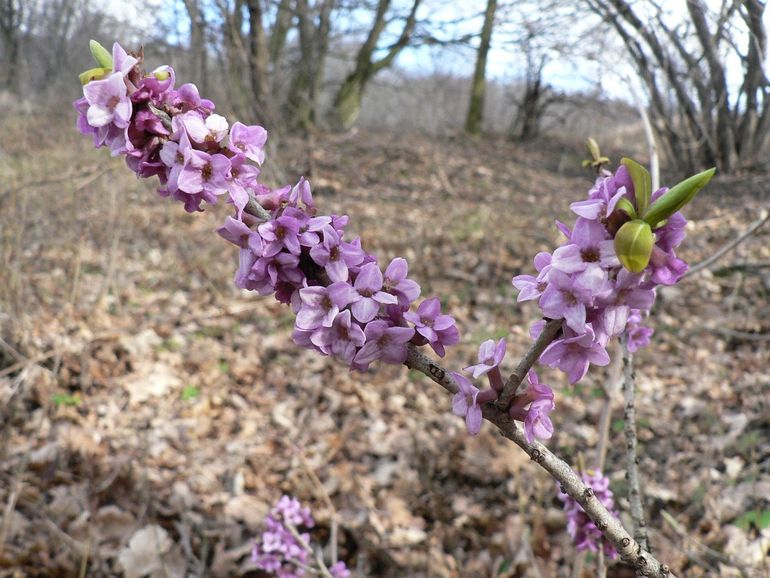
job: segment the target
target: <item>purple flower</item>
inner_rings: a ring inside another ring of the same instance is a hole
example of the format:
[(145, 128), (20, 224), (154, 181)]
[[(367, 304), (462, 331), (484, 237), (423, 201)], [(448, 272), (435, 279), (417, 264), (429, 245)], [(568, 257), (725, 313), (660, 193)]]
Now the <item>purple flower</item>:
[(310, 249), (310, 256), (320, 266), (324, 268), (332, 282), (348, 280), (349, 268), (360, 264), (364, 258), (364, 252), (355, 244), (342, 241), (341, 236), (331, 225), (327, 225), (322, 228), (323, 241)]
[(534, 299), (540, 297), (547, 286), (548, 278), (552, 257), (550, 253), (544, 252), (540, 252), (535, 256), (534, 261), (536, 269), (539, 273), (537, 277), (529, 275), (520, 275), (513, 278), (512, 281), (513, 286), (520, 291), (516, 302), (521, 302)]
[(229, 195), (237, 211), (237, 214), (240, 218), (249, 200), (249, 194), (248, 189), (252, 189), (258, 187), (257, 178), (260, 173), (258, 168), (246, 162), (246, 158), (241, 154), (230, 157), (230, 179), (227, 184)]
[(182, 133), (179, 142), (172, 140), (168, 140), (162, 147), (160, 151), (160, 157), (165, 166), (169, 169), (167, 176), (166, 186), (169, 192), (174, 194), (178, 189), (178, 182), (179, 176), (185, 164), (185, 151), (192, 148), (186, 133)]
[(114, 42), (112, 50), (113, 68), (113, 72), (119, 72), (124, 77), (128, 75), (129, 73), (138, 62), (137, 58), (128, 54), (117, 42)]
[(540, 382), (535, 370), (530, 370), (527, 375), (528, 387), (526, 391), (515, 396), (508, 411), (512, 418), (524, 422), (525, 437), (530, 444), (536, 438), (549, 440), (553, 433), (553, 425), (548, 414), (555, 408), (554, 400), (554, 394), (550, 387)]
[(387, 320), (375, 320), (367, 324), (364, 330), (366, 341), (355, 357), (355, 363), (363, 367), (367, 366), (375, 360), (380, 359), (386, 363), (400, 365), (405, 361), (408, 353), (406, 345), (412, 338), (414, 334), (414, 329), (407, 327), (392, 326)]
[(119, 128), (127, 127), (131, 119), (132, 105), (127, 93), (126, 85), (122, 73), (115, 72), (102, 80), (93, 80), (84, 86), (84, 94), (89, 106), (87, 113), (87, 121), (90, 126), (98, 128), (113, 124)]
[(329, 567), (329, 571), (333, 578), (351, 578), (351, 573), (343, 561), (338, 561), (338, 562)]
[(551, 438), (554, 430), (549, 414), (554, 408), (553, 402), (546, 400), (532, 402), (526, 414), (524, 424), (525, 436), (529, 444), (536, 438), (546, 440)]
[(601, 366), (607, 365), (610, 359), (605, 347), (595, 339), (594, 331), (590, 325), (585, 325), (585, 332), (581, 335), (567, 336), (555, 341), (548, 346), (540, 357), (540, 362), (559, 369), (567, 373), (571, 384), (576, 383), (584, 377), (590, 363)]
[(477, 402), (479, 391), (467, 378), (456, 372), (450, 372), (460, 389), (453, 397), (452, 408), (454, 415), (465, 417), (467, 430), (469, 434), (474, 436), (478, 434), (480, 430), (482, 421), (482, 411)]
[(641, 311), (634, 309), (630, 312), (626, 329), (628, 339), (627, 344), (628, 350), (633, 353), (648, 345), (654, 330), (641, 324), (642, 320)]
[(348, 365), (352, 364), (358, 348), (364, 344), (366, 337), (360, 326), (352, 322), (350, 310), (344, 310), (335, 317), (331, 327), (320, 327), (311, 337), (311, 342), (327, 355), (331, 355), (345, 361)]
[(613, 177), (608, 177), (604, 179), (600, 179), (601, 184), (597, 185), (589, 199), (582, 201), (578, 201), (570, 204), (570, 209), (579, 216), (591, 220), (602, 221), (608, 217), (613, 211), (617, 203), (626, 193), (626, 188), (613, 189), (606, 186), (607, 181), (615, 178)]
[(248, 126), (236, 121), (231, 128), (229, 137), (228, 148), (232, 152), (244, 154), (247, 158), (260, 165), (264, 162), (265, 155), (264, 148), (267, 138), (267, 132), (262, 126)]
[(312, 330), (321, 327), (331, 327), (338, 313), (351, 302), (351, 286), (346, 282), (336, 282), (327, 287), (317, 286), (307, 287), (300, 290), (301, 308), (297, 314), (296, 323), (297, 329)]
[(656, 245), (653, 248), (648, 268), (651, 272), (651, 280), (657, 284), (666, 285), (673, 285), (677, 283), (689, 268), (686, 262), (677, 258), (673, 250), (665, 251)]
[(184, 115), (183, 124), (191, 140), (199, 144), (211, 145), (215, 145), (222, 141), (228, 133), (228, 122), (223, 116), (215, 114), (210, 115), (204, 119), (197, 113), (192, 112)]
[(464, 371), (471, 371), (473, 379), (477, 379), (481, 376), (484, 375), (497, 368), (504, 358), (506, 349), (506, 344), (504, 339), (500, 339), (497, 344), (491, 339), (483, 342), (479, 347), (478, 356), (479, 363), (465, 368)]
[(680, 212), (676, 212), (667, 219), (665, 225), (658, 227), (655, 231), (656, 245), (665, 251), (669, 251), (679, 246), (686, 235), (685, 229), (687, 221)]
[(382, 291), (383, 277), (377, 263), (368, 263), (362, 267), (358, 273), (353, 286), (353, 302), (351, 309), (354, 318), (363, 323), (371, 321), (378, 313), (381, 305), (393, 304), (397, 303), (397, 298), (393, 295)]
[(392, 260), (385, 271), (383, 286), (383, 290), (396, 296), (399, 304), (402, 308), (407, 309), (420, 295), (420, 286), (414, 281), (407, 278), (408, 270), (408, 262), (404, 259), (399, 257)]
[(404, 312), (404, 318), (415, 325), (416, 330), (431, 346), (440, 357), (445, 357), (445, 345), (453, 345), (459, 342), (459, 332), (456, 327), (454, 318), (448, 315), (442, 315), (439, 298), (435, 297), (424, 300), (415, 312)]
[[(301, 177), (298, 183), (292, 188), (288, 198), (288, 203), (295, 207), (299, 206), (300, 202), (304, 204), (307, 211), (311, 214), (315, 214), (315, 208), (310, 182), (303, 177)], [(330, 220), (331, 222), (331, 217), (324, 217)]]
[(555, 250), (551, 260), (552, 267), (566, 273), (576, 273), (585, 271), (590, 268), (609, 269), (620, 265), (614, 249), (614, 241), (607, 238), (605, 227), (598, 222), (582, 218), (578, 218), (572, 234), (570, 243)]
[[(560, 491), (558, 496), (564, 503), (564, 509), (567, 516), (567, 529), (574, 542), (578, 551), (588, 550), (595, 552), (602, 548), (609, 559), (617, 558), (617, 552), (612, 544), (605, 539), (602, 533), (588, 516), (578, 502), (568, 495)], [(619, 514), (615, 511), (613, 494), (609, 487), (609, 479), (599, 471), (590, 470), (582, 473), (581, 477), (584, 483), (593, 490), (593, 494), (607, 509), (611, 514), (617, 518)]]
[(586, 307), (591, 305), (598, 289), (604, 287), (605, 281), (602, 274), (597, 269), (598, 276), (594, 273), (574, 277), (553, 268), (549, 275), (549, 284), (540, 298), (539, 304), (544, 315), (551, 319), (564, 318), (568, 326), (577, 333), (583, 333), (586, 321)]
[(602, 306), (598, 314), (598, 326), (608, 339), (621, 334), (625, 328), (630, 308), (650, 310), (655, 298), (655, 291), (643, 283), (643, 275), (632, 273), (624, 268), (619, 271), (612, 291), (607, 298), (599, 299)]
[(262, 224), (257, 228), (265, 243), (264, 256), (269, 257), (276, 255), (285, 248), (291, 253), (295, 255), (299, 255), (301, 251), (298, 235), (300, 225), (298, 219), (286, 214), (284, 214), (279, 217)]
[(216, 196), (227, 193), (227, 181), (230, 169), (230, 160), (222, 154), (209, 154), (189, 147), (183, 151), (185, 162), (179, 174), (177, 185), (180, 191), (191, 194), (203, 193), (204, 199), (208, 202), (216, 202)]
[(297, 498), (293, 498), (287, 495), (283, 495), (271, 513), (272, 517), (280, 517), (282, 520), (295, 526), (304, 526), (309, 528), (315, 525), (311, 512), (308, 507), (303, 508)]

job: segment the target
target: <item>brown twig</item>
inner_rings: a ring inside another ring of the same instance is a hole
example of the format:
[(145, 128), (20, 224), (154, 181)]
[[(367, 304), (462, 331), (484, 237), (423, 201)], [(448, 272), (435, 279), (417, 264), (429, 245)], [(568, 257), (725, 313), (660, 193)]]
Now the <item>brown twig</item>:
[(633, 357), (627, 346), (627, 338), (624, 334), (622, 338), (623, 358), (623, 386), (625, 407), (624, 412), (624, 429), (626, 444), (626, 470), (628, 482), (628, 493), (632, 518), (634, 537), (645, 550), (650, 550), (643, 505), (643, 498), (640, 487), (639, 475), (637, 465), (637, 437), (635, 403), (635, 373), (633, 367)]
[(496, 404), (499, 409), (504, 410), (509, 406), (517, 390), (529, 371), (549, 344), (555, 339), (561, 329), (563, 321), (562, 319), (548, 321), (535, 342), (522, 358), (515, 369), (507, 380)]
[(336, 564), (338, 560), (337, 539), (338, 541), (338, 524), (337, 519), (338, 515), (333, 503), (329, 495), (320, 479), (310, 465), (300, 446), (293, 446), (301, 462), (306, 473), (318, 490), (324, 502), (330, 513), (330, 536), (329, 540), (330, 546), (330, 557), (332, 565)]
[[(612, 515), (595, 496), (593, 492), (568, 465), (539, 442), (528, 443), (524, 434), (508, 414), (493, 404), (487, 404), (482, 408), (484, 418), (496, 426), (504, 437), (512, 441), (526, 452), (530, 458), (551, 475), (560, 485), (562, 490), (578, 502), (589, 517), (615, 547), (623, 560), (635, 567), (642, 576), (675, 578), (667, 566), (663, 564), (643, 549), (624, 528), (619, 520)], [(421, 372), (451, 393), (457, 393), (459, 387), (448, 371), (410, 344), (405, 364), (408, 368)]]
[(685, 273), (684, 277), (692, 275), (700, 271), (708, 268), (730, 251), (736, 247), (764, 225), (770, 218), (770, 211), (763, 209), (760, 213), (760, 217), (753, 223), (745, 231), (729, 242), (711, 256), (696, 264)]
[(304, 550), (313, 557), (316, 562), (318, 573), (326, 578), (334, 578), (324, 562), (320, 554), (316, 553), (307, 542), (303, 539), (298, 530), (294, 525), (288, 522), (284, 522), (284, 525)]

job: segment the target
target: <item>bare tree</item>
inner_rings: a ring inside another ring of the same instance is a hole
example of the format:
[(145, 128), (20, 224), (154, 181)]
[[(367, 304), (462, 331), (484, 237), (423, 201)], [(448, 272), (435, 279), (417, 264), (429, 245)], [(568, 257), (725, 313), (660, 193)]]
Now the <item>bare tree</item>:
[(207, 64), (208, 56), (208, 48), (206, 36), (207, 27), (204, 13), (198, 0), (183, 0), (190, 22), (190, 51), (192, 58), (192, 76), (196, 79), (200, 89), (204, 93), (208, 93), (208, 68)]
[(471, 90), (471, 95), (465, 125), (465, 131), (471, 134), (480, 134), (483, 126), (483, 112), (486, 89), (486, 69), (487, 57), (490, 47), (497, 6), (497, 0), (488, 0), (479, 42)]
[(381, 58), (375, 61), (373, 58), (382, 34), (387, 26), (387, 16), (392, 0), (379, 0), (377, 6), (374, 20), (366, 39), (359, 49), (357, 54), (353, 71), (346, 77), (335, 96), (333, 108), (334, 122), (338, 128), (346, 129), (351, 127), (360, 113), (362, 99), (367, 84), (377, 73), (391, 65), (399, 54), (409, 43), (414, 31), (417, 21), (416, 13), (422, 0), (412, 0), (410, 11), (406, 19), (401, 33), (397, 40), (387, 48), (387, 53)]
[[(651, 119), (670, 159), (684, 170), (693, 170), (703, 166), (715, 166), (728, 173), (756, 163), (766, 154), (770, 116), (770, 86), (765, 70), (767, 35), (763, 20), (766, 4), (759, 0), (723, 0), (718, 10), (712, 12), (702, 0), (686, 0), (689, 20), (672, 23), (662, 4), (650, 3), (644, 6), (648, 13), (642, 13), (638, 7), (624, 0), (586, 0), (587, 4), (610, 23), (621, 39), (648, 93)], [(731, 59), (741, 63), (742, 77), (740, 87), (732, 87), (728, 84), (726, 66)]]
[(544, 76), (544, 70), (550, 59), (549, 53), (536, 45), (547, 34), (527, 21), (523, 25), (524, 33), (521, 39), (517, 44), (525, 59), (525, 71), (522, 94), (515, 99), (516, 111), (509, 132), (510, 139), (516, 141), (526, 141), (531, 140), (539, 136), (543, 127), (543, 121), (547, 111), (554, 104), (563, 100), (562, 95), (546, 82)]
[(23, 6), (20, 0), (0, 0), (0, 40), (2, 44), (2, 54), (0, 76), (0, 88), (4, 87), (17, 94), (20, 86), (19, 80), (20, 68), (19, 56), (20, 52), (20, 42), (19, 33), (23, 16)]
[(318, 99), (324, 75), (325, 63), (328, 51), (331, 26), (331, 16), (336, 0), (320, 0), (310, 7), (308, 0), (296, 0), (295, 6), (299, 35), (300, 58), (290, 86), (285, 111), (289, 125), (296, 128), (310, 129), (317, 123)]

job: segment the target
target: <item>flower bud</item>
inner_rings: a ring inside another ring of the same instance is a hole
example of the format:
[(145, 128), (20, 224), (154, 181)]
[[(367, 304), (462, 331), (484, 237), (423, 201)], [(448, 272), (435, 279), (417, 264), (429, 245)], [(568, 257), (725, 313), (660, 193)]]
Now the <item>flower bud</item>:
[(654, 244), (655, 239), (650, 226), (647, 222), (637, 219), (625, 223), (618, 231), (614, 240), (614, 245), (617, 256), (623, 266), (628, 270), (634, 273), (638, 273), (644, 270), (648, 265)]
[(158, 69), (152, 72), (153, 76), (159, 81), (162, 82), (166, 80), (170, 77), (170, 72), (166, 69)]
[(86, 85), (93, 80), (97, 80), (102, 78), (111, 71), (111, 66), (109, 69), (107, 68), (96, 67), (83, 72), (78, 75), (80, 81), (82, 85)]
[(89, 47), (92, 55), (99, 67), (111, 70), (113, 69), (113, 62), (112, 55), (98, 42), (93, 39), (89, 41)]
[(644, 214), (649, 204), (652, 191), (652, 183), (651, 176), (645, 167), (633, 160), (628, 158), (624, 158), (620, 161), (627, 169), (634, 186), (636, 205), (639, 214)]
[(627, 215), (632, 219), (638, 219), (637, 214), (635, 208), (631, 202), (627, 198), (623, 197), (618, 200), (615, 209), (623, 212)]
[(657, 227), (660, 222), (667, 219), (676, 212), (692, 200), (699, 191), (710, 181), (714, 174), (716, 169), (712, 168), (695, 175), (677, 184), (655, 201), (643, 215), (642, 219), (652, 227)]

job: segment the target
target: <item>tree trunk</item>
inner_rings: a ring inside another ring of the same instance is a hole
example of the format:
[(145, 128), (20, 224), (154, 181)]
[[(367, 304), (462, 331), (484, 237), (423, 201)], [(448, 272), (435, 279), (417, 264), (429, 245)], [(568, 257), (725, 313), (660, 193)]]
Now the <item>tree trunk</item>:
[(22, 17), (22, 7), (14, 0), (0, 0), (0, 40), (2, 41), (3, 53), (0, 77), (0, 87), (5, 87), (13, 93), (18, 94), (20, 90), (20, 64), (19, 60), (20, 48), (19, 30)]
[(399, 38), (389, 49), (385, 56), (377, 61), (372, 61), (372, 57), (377, 45), (380, 36), (386, 26), (386, 14), (390, 5), (390, 0), (379, 0), (374, 22), (365, 42), (361, 46), (357, 55), (355, 68), (343, 82), (338, 91), (333, 104), (334, 113), (334, 123), (338, 129), (347, 130), (353, 125), (360, 113), (362, 100), (366, 86), (373, 76), (381, 70), (391, 65), (403, 48), (408, 45), (416, 24), (416, 12), (422, 0), (413, 0), (412, 8)]
[(486, 87), (486, 63), (491, 41), (497, 4), (497, 0), (488, 0), (482, 28), (471, 90), (470, 100), (465, 125), (465, 132), (476, 135), (482, 133), (483, 123), (483, 112)]
[(251, 95), (253, 99), (252, 110), (255, 119), (262, 124), (271, 125), (270, 121), (274, 120), (274, 116), (271, 112), (269, 96), (269, 56), (267, 35), (264, 28), (262, 7), (259, 0), (246, 0), (246, 4), (249, 23), (249, 33), (248, 54), (247, 58), (251, 91)]
[(208, 94), (206, 27), (206, 23), (197, 0), (184, 0), (184, 4), (190, 20), (190, 47), (192, 58), (192, 75), (199, 87), (202, 94)]

